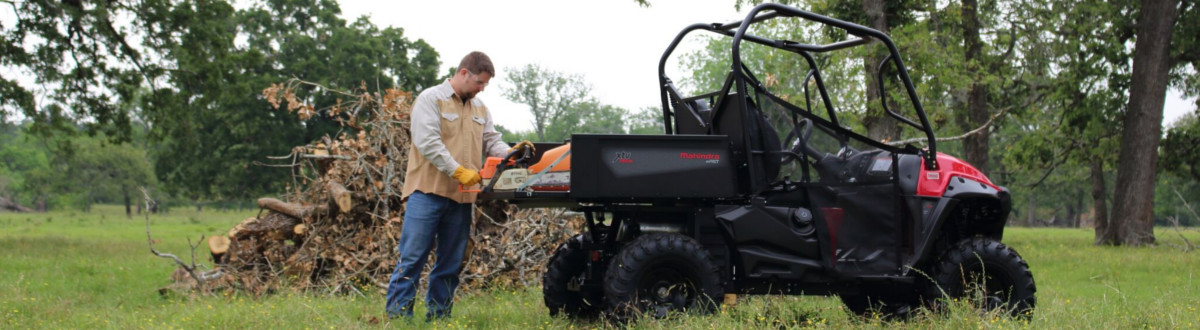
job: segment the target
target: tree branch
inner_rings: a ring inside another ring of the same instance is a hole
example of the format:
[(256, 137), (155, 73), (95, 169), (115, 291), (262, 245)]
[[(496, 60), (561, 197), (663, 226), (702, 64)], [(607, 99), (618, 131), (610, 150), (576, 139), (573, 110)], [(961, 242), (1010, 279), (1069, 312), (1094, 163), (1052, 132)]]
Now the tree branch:
[[(1010, 106), (1001, 109), (1001, 111), (990, 117), (989, 120), (980, 126), (959, 136), (938, 138), (934, 141), (940, 142), (955, 141), (964, 139), (970, 136), (978, 134), (989, 128), (995, 120), (997, 118), (1007, 113), (1014, 106)], [(927, 137), (920, 137), (916, 138), (889, 142), (885, 143), (892, 146), (899, 146), (911, 143), (927, 141)]]
[[(152, 253), (156, 256), (171, 259), (188, 273), (198, 284), (197, 288), (204, 288), (204, 284), (209, 280), (218, 277), (222, 274), (220, 270), (209, 272), (197, 273), (197, 266), (194, 261), (195, 259), (195, 250), (204, 239), (203, 234), (195, 245), (188, 238), (188, 243), (191, 248), (192, 259), (192, 263), (187, 263), (174, 254), (158, 252), (154, 247), (154, 242), (151, 235), (150, 228), (149, 214), (148, 210), (145, 214), (145, 224), (148, 244)], [(143, 194), (146, 209), (149, 210), (149, 206), (153, 202), (147, 191), (144, 187), (139, 187)]]
[[(1173, 223), (1173, 228), (1175, 231), (1184, 242), (1184, 252), (1187, 252), (1195, 248), (1193, 246), (1186, 238), (1179, 229), (1180, 225), (1178, 220), (1175, 216), (1170, 218)], [(1196, 219), (1200, 219), (1195, 211), (1186, 200), (1180, 193), (1177, 188), (1172, 188), (1175, 194), (1188, 210), (1191, 215)]]

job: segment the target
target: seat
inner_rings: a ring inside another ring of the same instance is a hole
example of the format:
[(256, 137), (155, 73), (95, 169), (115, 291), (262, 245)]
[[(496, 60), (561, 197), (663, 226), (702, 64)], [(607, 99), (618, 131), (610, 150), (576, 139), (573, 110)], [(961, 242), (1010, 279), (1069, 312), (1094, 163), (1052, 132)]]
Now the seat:
[(709, 107), (707, 102), (703, 100), (693, 100), (685, 102), (674, 102), (674, 108), (675, 126), (677, 134), (707, 134), (710, 126), (711, 109)]
[(713, 118), (713, 134), (729, 136), (732, 144), (731, 148), (735, 154), (744, 156), (749, 167), (745, 173), (741, 191), (748, 193), (758, 193), (774, 183), (780, 172), (782, 164), (779, 152), (783, 150), (781, 141), (775, 129), (755, 104), (752, 99), (735, 94), (731, 94), (721, 100), (715, 113), (718, 118)]

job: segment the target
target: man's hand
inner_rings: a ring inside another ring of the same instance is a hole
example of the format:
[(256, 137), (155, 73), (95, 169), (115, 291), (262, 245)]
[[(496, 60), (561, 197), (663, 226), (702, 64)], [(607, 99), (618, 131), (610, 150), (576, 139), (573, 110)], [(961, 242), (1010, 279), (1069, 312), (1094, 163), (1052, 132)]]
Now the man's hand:
[(528, 140), (524, 140), (511, 147), (508, 151), (508, 153), (512, 153), (514, 151), (519, 150), (523, 148), (528, 148), (528, 149), (531, 153), (535, 151), (535, 149), (533, 143)]
[(471, 186), (477, 184), (482, 181), (482, 179), (478, 172), (479, 171), (469, 169), (459, 166), (453, 173), (452, 177), (460, 182), (464, 186)]

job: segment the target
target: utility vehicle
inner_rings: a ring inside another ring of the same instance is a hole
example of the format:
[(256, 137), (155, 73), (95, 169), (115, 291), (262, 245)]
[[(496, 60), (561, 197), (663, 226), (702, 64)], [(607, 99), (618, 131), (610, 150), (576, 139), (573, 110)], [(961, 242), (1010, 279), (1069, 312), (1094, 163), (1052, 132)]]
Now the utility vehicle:
[[(853, 313), (881, 312), (888, 315), (904, 315), (920, 305), (936, 307), (943, 297), (973, 299), (983, 309), (1001, 309), (1012, 315), (1030, 315), (1035, 305), (1035, 284), (1027, 263), (1001, 240), (1011, 206), (1010, 193), (966, 162), (938, 152), (934, 133), (903, 60), (891, 38), (877, 30), (778, 4), (762, 4), (752, 9), (744, 20), (726, 24), (697, 24), (686, 27), (665, 50), (659, 69), (664, 135), (572, 135), (570, 143), (548, 151), (515, 152), (505, 159), (490, 159), (480, 199), (503, 199), (523, 207), (565, 207), (584, 213), (587, 229), (561, 244), (550, 259), (543, 280), (544, 301), (551, 315), (565, 314), (573, 318), (603, 315), (620, 319), (663, 315), (674, 310), (713, 311), (730, 294), (782, 294), (837, 295)], [(872, 138), (846, 127), (851, 105), (835, 104), (829, 89), (849, 84), (827, 82), (822, 68), (836, 52), (872, 45), (882, 49), (879, 63), (867, 67), (878, 85), (878, 108), (917, 139), (901, 145)], [(727, 75), (717, 90), (685, 95), (666, 72), (666, 63), (686, 35), (700, 31), (731, 40)], [(807, 20), (818, 32), (841, 40), (818, 44), (753, 35), (753, 27), (779, 19)], [(793, 56), (801, 72), (754, 72), (741, 55), (750, 46)], [(772, 91), (782, 79), (800, 79), (798, 95)]]

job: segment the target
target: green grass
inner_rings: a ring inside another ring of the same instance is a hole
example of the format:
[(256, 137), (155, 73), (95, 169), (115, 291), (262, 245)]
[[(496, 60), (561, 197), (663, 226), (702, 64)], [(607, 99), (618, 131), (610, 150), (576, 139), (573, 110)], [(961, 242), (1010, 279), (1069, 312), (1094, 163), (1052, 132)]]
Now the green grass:
[[(179, 295), (161, 296), (156, 289), (171, 284), (169, 276), (176, 266), (170, 261), (149, 254), (142, 216), (127, 219), (119, 206), (100, 206), (88, 214), (67, 211), (38, 214), (0, 213), (0, 328), (278, 328), (405, 328), (411, 325), (383, 318), (383, 292), (366, 296), (325, 295), (320, 293), (289, 292), (257, 298), (235, 294), (191, 298)], [(801, 327), (850, 328), (1200, 328), (1200, 272), (1200, 251), (1182, 252), (1182, 241), (1173, 230), (1159, 229), (1159, 246), (1140, 248), (1094, 247), (1091, 229), (1047, 229), (1009, 228), (1004, 242), (1017, 250), (1030, 264), (1039, 287), (1037, 310), (1030, 321), (977, 313), (959, 304), (946, 316), (921, 316), (902, 323), (848, 317), (836, 298), (781, 296), (742, 297), (736, 306), (723, 308), (719, 315), (680, 315), (662, 320), (642, 320), (634, 328), (796, 328)], [(462, 295), (455, 309), (455, 318), (433, 324), (433, 328), (585, 328), (606, 327), (604, 323), (580, 322), (547, 316), (538, 287), (499, 289)], [(219, 234), (255, 212), (233, 212), (177, 210), (170, 214), (151, 216), (151, 228), (158, 250), (188, 257), (187, 239), (197, 240), (201, 234)], [(1191, 243), (1200, 243), (1200, 231), (1184, 231)], [(206, 262), (206, 251), (202, 246), (196, 257)]]

